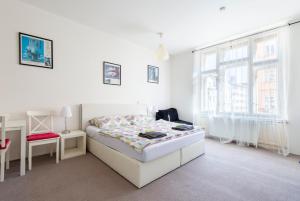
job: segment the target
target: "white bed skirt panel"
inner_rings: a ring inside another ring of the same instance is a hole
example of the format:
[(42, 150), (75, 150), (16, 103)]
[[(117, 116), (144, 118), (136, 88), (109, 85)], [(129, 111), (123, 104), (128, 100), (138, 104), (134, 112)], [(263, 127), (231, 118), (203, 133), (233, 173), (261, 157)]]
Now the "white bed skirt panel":
[(202, 140), (193, 144), (188, 146), (181, 149), (181, 165), (183, 165), (199, 156), (205, 153), (205, 146), (204, 139), (202, 139)]
[(158, 159), (143, 163), (137, 160), (131, 158), (119, 152), (104, 145), (89, 137), (88, 136), (87, 143), (87, 147), (89, 151), (100, 159), (136, 186), (140, 188), (160, 177), (177, 168), (191, 160), (203, 154), (204, 152), (204, 139), (191, 145), (174, 152)]
[(93, 139), (88, 137), (87, 144), (89, 151), (100, 159), (132, 183), (139, 188), (143, 187), (143, 186), (177, 168), (180, 166), (180, 150), (173, 153), (159, 159), (145, 163), (140, 162), (127, 156), (104, 145), (98, 142)]

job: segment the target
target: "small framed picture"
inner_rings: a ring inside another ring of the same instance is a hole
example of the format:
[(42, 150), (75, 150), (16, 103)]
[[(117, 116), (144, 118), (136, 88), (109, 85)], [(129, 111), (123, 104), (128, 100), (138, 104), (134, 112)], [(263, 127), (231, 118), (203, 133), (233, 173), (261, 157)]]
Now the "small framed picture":
[(148, 65), (147, 68), (148, 82), (150, 83), (154, 83), (158, 84), (159, 82), (159, 67)]
[(53, 69), (53, 41), (51, 40), (23, 33), (19, 33), (19, 64), (23, 65), (39, 67), (51, 69)]
[(121, 85), (121, 65), (108, 62), (103, 62), (103, 82), (104, 84), (115, 85)]

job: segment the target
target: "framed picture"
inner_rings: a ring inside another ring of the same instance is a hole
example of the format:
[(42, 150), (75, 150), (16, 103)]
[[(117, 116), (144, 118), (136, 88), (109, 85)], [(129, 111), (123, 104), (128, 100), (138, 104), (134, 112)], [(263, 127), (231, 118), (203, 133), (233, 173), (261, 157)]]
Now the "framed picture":
[(121, 65), (108, 62), (103, 62), (103, 82), (104, 84), (115, 85), (121, 85)]
[(53, 69), (53, 41), (51, 40), (35, 36), (22, 33), (19, 33), (19, 63), (22, 65), (41, 67), (51, 69)]
[(159, 81), (159, 67), (155, 67), (155, 66), (148, 65), (147, 68), (147, 72), (148, 82), (151, 83), (157, 83), (158, 85)]

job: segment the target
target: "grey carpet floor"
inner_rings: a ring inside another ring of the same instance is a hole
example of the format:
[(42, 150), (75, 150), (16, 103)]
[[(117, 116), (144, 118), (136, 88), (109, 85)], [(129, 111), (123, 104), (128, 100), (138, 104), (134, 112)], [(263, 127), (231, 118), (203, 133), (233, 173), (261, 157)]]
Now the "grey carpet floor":
[(300, 170), (299, 157), (283, 157), (268, 151), (228, 144), (224, 145), (212, 140), (207, 140), (206, 154), (175, 170), (141, 189), (138, 189), (91, 154), (84, 156), (62, 161), (57, 166), (54, 159), (47, 156), (37, 157), (33, 158), (33, 170), (29, 172), (23, 177), (18, 177), (18, 162), (13, 162), (12, 167), (7, 173), (5, 182), (0, 184), (0, 201), (98, 201), (104, 200), (109, 201), (220, 201), (300, 201)]

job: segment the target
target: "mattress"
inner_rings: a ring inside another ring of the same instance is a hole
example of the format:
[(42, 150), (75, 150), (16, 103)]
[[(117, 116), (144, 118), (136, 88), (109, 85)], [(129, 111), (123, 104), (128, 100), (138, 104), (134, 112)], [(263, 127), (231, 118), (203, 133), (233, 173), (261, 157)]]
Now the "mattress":
[(87, 135), (91, 138), (101, 143), (130, 157), (142, 162), (147, 162), (156, 159), (173, 152), (201, 140), (204, 138), (204, 131), (194, 133), (189, 135), (174, 139), (154, 144), (146, 147), (142, 152), (138, 152), (130, 146), (123, 142), (115, 138), (110, 137), (110, 136), (98, 134), (102, 131), (98, 127), (92, 126), (88, 126), (86, 129)]

